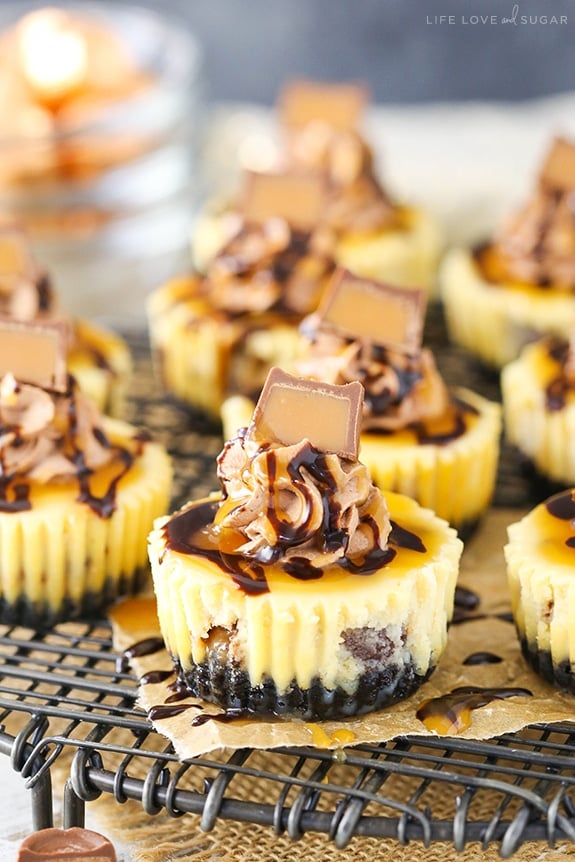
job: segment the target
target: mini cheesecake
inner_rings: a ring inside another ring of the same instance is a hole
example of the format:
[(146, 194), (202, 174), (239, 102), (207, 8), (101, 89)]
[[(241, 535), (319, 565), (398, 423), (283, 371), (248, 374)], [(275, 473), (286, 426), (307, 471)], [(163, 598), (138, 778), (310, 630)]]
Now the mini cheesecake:
[(167, 510), (171, 478), (170, 458), (161, 446), (152, 442), (147, 434), (119, 420), (101, 416), (93, 403), (84, 395), (66, 369), (64, 332), (54, 324), (26, 324), (0, 320), (0, 456), (3, 474), (0, 483), (0, 622), (45, 627), (59, 621), (100, 614), (115, 597), (138, 590), (147, 577), (146, 537), (155, 518)]
[(189, 503), (170, 517), (158, 520), (148, 542), (161, 628), (182, 688), (225, 709), (260, 714), (292, 715), (307, 719), (347, 717), (377, 709), (410, 695), (430, 674), (444, 651), (462, 545), (451, 526), (406, 497), (377, 490), (357, 456), (358, 425), (362, 394), (361, 385), (337, 386), (298, 379), (274, 369), (269, 375), (249, 427), (242, 436), (228, 442), (217, 462), (223, 495)]
[(440, 287), (450, 338), (489, 366), (499, 368), (516, 358), (524, 345), (547, 334), (569, 338), (575, 314), (575, 228), (570, 201), (575, 189), (575, 145), (558, 138), (544, 161), (532, 198), (504, 227), (492, 241), (471, 251), (456, 248), (447, 254), (440, 272)]
[[(383, 279), (399, 284), (421, 286), (431, 295), (435, 295), (437, 270), (443, 242), (438, 223), (424, 210), (393, 202), (378, 178), (371, 149), (364, 139), (361, 128), (368, 95), (364, 86), (352, 84), (327, 84), (295, 79), (283, 87), (278, 100), (277, 114), (282, 140), (278, 168), (323, 177), (329, 193), (318, 219), (318, 226), (334, 236), (334, 257), (337, 263), (365, 277)], [(198, 270), (204, 272), (213, 258), (238, 229), (243, 217), (241, 207), (236, 200), (211, 202), (197, 220), (192, 235), (193, 260)]]
[(314, 378), (340, 384), (356, 379), (365, 387), (360, 454), (378, 487), (411, 496), (459, 529), (471, 528), (489, 504), (495, 484), (501, 426), (500, 406), (464, 388), (448, 389), (437, 370), (431, 350), (421, 347), (426, 298), (423, 291), (365, 279), (341, 269), (333, 277), (316, 313), (302, 323), (301, 330), (308, 343), (307, 355), (297, 365), (299, 372)]
[(519, 639), (526, 659), (541, 676), (562, 690), (575, 694), (575, 643), (572, 613), (575, 603), (575, 581), (572, 574), (575, 561), (575, 503), (573, 490), (567, 490), (551, 497), (531, 511), (522, 520), (508, 527), (509, 540), (505, 550), (513, 613)]
[(501, 386), (504, 414), (505, 433), (507, 438), (535, 468), (538, 474), (553, 483), (568, 486), (575, 484), (575, 345), (572, 332), (570, 340), (549, 336), (525, 347), (519, 357), (504, 368), (501, 375)]
[(66, 345), (68, 366), (83, 391), (93, 400), (101, 411), (111, 416), (122, 416), (127, 384), (131, 372), (131, 359), (128, 347), (122, 338), (102, 328), (82, 319), (71, 320), (58, 305), (58, 299), (47, 273), (41, 269), (33, 256), (29, 241), (21, 229), (11, 224), (0, 225), (0, 316), (17, 321), (42, 323), (56, 321), (65, 326), (67, 330)]
[(217, 418), (224, 398), (235, 392), (257, 397), (272, 365), (289, 365), (295, 360), (299, 347), (298, 326), (304, 316), (314, 310), (324, 287), (334, 268), (330, 238), (313, 232), (313, 228), (325, 201), (325, 186), (317, 177), (286, 174), (268, 175), (252, 174), (243, 204), (247, 223), (225, 246), (211, 263), (206, 276), (193, 275), (172, 280), (152, 293), (147, 306), (150, 336), (157, 369), (166, 391), (180, 400)]
[(71, 322), (71, 335), (67, 359), (69, 371), (76, 379), (80, 387), (104, 414), (115, 417), (121, 417), (125, 407), (125, 401), (132, 370), (132, 363), (129, 349), (125, 341), (116, 334), (92, 323), (81, 319), (76, 319)]

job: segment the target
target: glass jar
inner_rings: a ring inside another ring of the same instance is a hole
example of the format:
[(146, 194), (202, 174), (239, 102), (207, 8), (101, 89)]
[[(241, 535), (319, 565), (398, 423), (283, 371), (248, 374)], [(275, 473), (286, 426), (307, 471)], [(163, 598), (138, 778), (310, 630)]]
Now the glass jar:
[[(57, 4), (57, 8), (79, 16), (110, 32), (123, 44), (148, 83), (136, 91), (92, 108), (89, 101), (79, 110), (69, 111), (63, 123), (58, 113), (48, 128), (41, 122), (22, 123), (8, 111), (0, 129), (0, 212), (21, 222), (29, 233), (39, 263), (50, 272), (65, 311), (126, 328), (143, 326), (146, 294), (165, 279), (189, 266), (189, 230), (198, 193), (197, 165), (202, 117), (202, 74), (201, 51), (196, 39), (181, 23), (147, 9), (112, 2)], [(38, 5), (0, 5), (0, 27), (4, 39), (9, 38), (17, 21)]]

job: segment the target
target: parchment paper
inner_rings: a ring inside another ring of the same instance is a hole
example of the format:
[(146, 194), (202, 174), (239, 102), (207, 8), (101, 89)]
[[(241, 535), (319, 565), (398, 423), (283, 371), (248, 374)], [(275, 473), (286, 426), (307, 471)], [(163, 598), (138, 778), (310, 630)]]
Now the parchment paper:
[[(386, 709), (352, 720), (311, 723), (286, 719), (241, 719), (228, 723), (209, 721), (198, 727), (190, 726), (193, 716), (220, 713), (217, 707), (191, 698), (178, 703), (200, 704), (204, 709), (190, 709), (175, 717), (154, 722), (156, 730), (170, 739), (182, 760), (220, 749), (260, 748), (265, 749), (287, 746), (313, 746), (328, 748), (387, 741), (401, 735), (432, 735), (416, 716), (416, 709), (427, 699), (448, 693), (458, 686), (501, 687), (520, 687), (530, 690), (533, 696), (497, 700), (472, 712), (472, 725), (460, 736), (471, 739), (486, 739), (520, 729), (532, 723), (565, 721), (575, 719), (575, 698), (557, 691), (532, 672), (522, 657), (513, 624), (497, 617), (510, 610), (503, 554), (507, 525), (525, 513), (514, 510), (492, 510), (464, 549), (459, 583), (480, 595), (480, 602), (474, 613), (478, 618), (451, 625), (447, 650), (429, 681), (407, 700)], [(142, 639), (159, 634), (153, 597), (125, 601), (114, 608), (111, 614), (115, 647), (122, 651)], [(164, 701), (170, 693), (167, 683), (140, 686), (139, 705), (145, 710)], [(140, 677), (145, 671), (171, 668), (169, 655), (163, 651), (131, 662), (135, 674)], [(498, 664), (467, 666), (462, 661), (472, 653), (487, 650), (504, 659)]]

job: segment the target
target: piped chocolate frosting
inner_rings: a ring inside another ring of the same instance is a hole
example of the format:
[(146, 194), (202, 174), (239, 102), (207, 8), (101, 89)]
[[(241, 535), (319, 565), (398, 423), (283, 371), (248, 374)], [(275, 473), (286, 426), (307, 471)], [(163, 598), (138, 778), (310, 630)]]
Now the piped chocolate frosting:
[(446, 387), (436, 368), (432, 352), (421, 346), (426, 297), (421, 289), (400, 287), (357, 277), (348, 271), (340, 269), (335, 274), (316, 312), (301, 323), (301, 332), (309, 343), (309, 357), (297, 366), (300, 373), (341, 385), (357, 379), (365, 387), (363, 430), (393, 431), (438, 419), (442, 420), (442, 436), (458, 436), (458, 407), (451, 401)]
[(522, 209), (510, 219), (492, 245), (490, 254), (482, 253), (481, 259), (493, 259), (493, 254), (498, 262), (495, 275), (544, 287), (549, 286), (571, 290), (575, 289), (575, 144), (558, 137), (554, 142), (543, 163), (533, 194)]

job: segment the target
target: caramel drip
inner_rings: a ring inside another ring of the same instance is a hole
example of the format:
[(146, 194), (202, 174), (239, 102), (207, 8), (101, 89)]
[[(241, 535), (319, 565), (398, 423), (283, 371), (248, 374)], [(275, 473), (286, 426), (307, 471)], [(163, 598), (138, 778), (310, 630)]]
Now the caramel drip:
[(210, 501), (192, 507), (171, 519), (164, 528), (168, 548), (180, 553), (203, 557), (211, 561), (223, 571), (230, 575), (239, 588), (249, 595), (255, 595), (269, 591), (263, 568), (250, 561), (238, 556), (221, 553), (216, 545), (208, 546), (201, 540), (201, 536), (212, 524), (219, 505), (219, 501)]
[(458, 734), (469, 728), (472, 722), (471, 712), (494, 701), (514, 697), (521, 697), (532, 696), (532, 692), (523, 688), (483, 688), (466, 686), (455, 689), (449, 693), (423, 702), (416, 711), (416, 716), (428, 729), (441, 735)]
[(101, 496), (96, 496), (91, 493), (89, 479), (91, 471), (84, 466), (83, 453), (78, 453), (75, 460), (78, 466), (78, 479), (80, 487), (80, 491), (77, 501), (88, 505), (90, 509), (102, 518), (110, 518), (116, 507), (116, 495), (118, 484), (131, 468), (134, 460), (133, 455), (127, 450), (121, 447), (117, 447), (117, 454), (119, 462), (123, 465), (119, 473), (112, 479), (106, 492)]
[(440, 432), (434, 432), (431, 424), (427, 425), (425, 422), (417, 423), (414, 426), (418, 441), (422, 445), (426, 444), (445, 445), (465, 434), (467, 429), (467, 420), (469, 416), (478, 416), (478, 410), (474, 407), (453, 396), (450, 399), (450, 405), (452, 412), (451, 419), (451, 427), (447, 430), (443, 430)]

